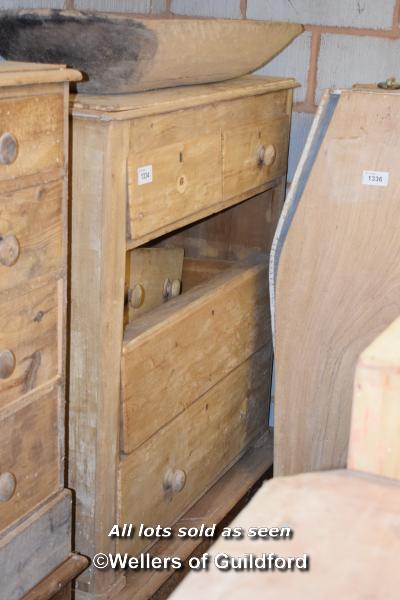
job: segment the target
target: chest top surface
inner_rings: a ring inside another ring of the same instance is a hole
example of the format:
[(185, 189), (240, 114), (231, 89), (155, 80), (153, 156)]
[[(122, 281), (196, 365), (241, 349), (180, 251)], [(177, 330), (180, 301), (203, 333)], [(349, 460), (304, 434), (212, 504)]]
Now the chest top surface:
[(89, 95), (81, 94), (73, 95), (71, 99), (71, 107), (72, 115), (76, 117), (93, 118), (104, 120), (123, 120), (165, 113), (246, 97), (266, 94), (283, 90), (293, 89), (299, 85), (294, 78), (282, 78), (251, 75), (219, 83), (185, 86), (131, 94), (109, 95)]
[(77, 70), (69, 69), (64, 65), (50, 64), (43, 64), (7, 61), (2, 61), (0, 64), (0, 87), (20, 86), (41, 83), (54, 83), (66, 81), (77, 81), (82, 79), (82, 75)]

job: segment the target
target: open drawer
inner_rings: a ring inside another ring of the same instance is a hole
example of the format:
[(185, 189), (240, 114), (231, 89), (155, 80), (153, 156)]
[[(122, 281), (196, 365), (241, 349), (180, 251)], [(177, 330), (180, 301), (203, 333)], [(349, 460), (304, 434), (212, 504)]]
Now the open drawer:
[(267, 261), (265, 255), (259, 263), (236, 263), (222, 260), (184, 259), (182, 286), (183, 294), (152, 310), (131, 323), (126, 329), (122, 357), (122, 451), (127, 454), (131, 452), (206, 393), (270, 342)]

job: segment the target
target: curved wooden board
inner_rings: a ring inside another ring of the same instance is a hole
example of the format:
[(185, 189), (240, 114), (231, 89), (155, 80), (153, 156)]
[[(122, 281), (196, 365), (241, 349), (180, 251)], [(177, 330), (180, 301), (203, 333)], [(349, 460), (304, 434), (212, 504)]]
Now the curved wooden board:
[[(400, 182), (398, 163), (400, 148), (399, 95), (385, 92), (343, 91), (312, 168), (283, 245), (278, 268), (276, 294), (276, 348), (275, 471), (281, 475), (346, 466), (355, 366), (361, 351), (400, 313), (400, 237), (398, 233)], [(384, 186), (363, 185), (364, 170), (388, 173), (388, 184)]]
[(301, 24), (244, 20), (162, 18), (134, 17), (101, 13), (93, 14), (70, 11), (28, 11), (4, 12), (0, 17), (0, 55), (9, 60), (68, 64), (82, 72), (86, 81), (78, 86), (79, 91), (86, 93), (124, 93), (184, 85), (221, 81), (244, 75), (259, 68), (270, 60), (304, 30)]

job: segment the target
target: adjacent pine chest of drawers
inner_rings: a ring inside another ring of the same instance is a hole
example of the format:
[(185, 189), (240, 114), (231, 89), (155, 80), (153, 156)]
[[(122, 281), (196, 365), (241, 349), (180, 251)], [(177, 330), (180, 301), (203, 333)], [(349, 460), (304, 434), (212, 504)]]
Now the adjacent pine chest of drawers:
[[(223, 475), (266, 430), (272, 355), (269, 315), (267, 266), (270, 244), (284, 198), (289, 133), (294, 80), (248, 77), (229, 82), (118, 96), (75, 96), (72, 108), (72, 209), (70, 435), (70, 481), (77, 498), (76, 548), (84, 554), (127, 552), (133, 556), (148, 549), (154, 539), (109, 537), (113, 525), (126, 523), (171, 526)], [(109, 598), (124, 586), (123, 572), (90, 568), (78, 581), (78, 598)]]
[(9, 600), (18, 600), (70, 557), (71, 549), (71, 493), (64, 489), (65, 365), (66, 331), (67, 213), (66, 184), (69, 81), (79, 79), (80, 73), (57, 66), (16, 63), (0, 63), (0, 582), (0, 597)]

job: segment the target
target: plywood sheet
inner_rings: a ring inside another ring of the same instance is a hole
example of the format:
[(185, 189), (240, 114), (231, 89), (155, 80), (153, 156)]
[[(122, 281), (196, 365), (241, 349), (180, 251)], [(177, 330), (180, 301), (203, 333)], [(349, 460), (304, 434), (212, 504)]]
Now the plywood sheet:
[[(400, 179), (398, 160), (400, 149), (399, 97), (387, 93), (343, 92), (313, 166), (283, 247), (278, 269), (276, 297), (276, 474), (287, 474), (345, 466), (348, 445), (353, 384), (356, 361), (360, 353), (400, 312), (400, 238), (398, 234)], [(366, 185), (363, 181), (363, 171), (387, 172), (387, 185)]]

